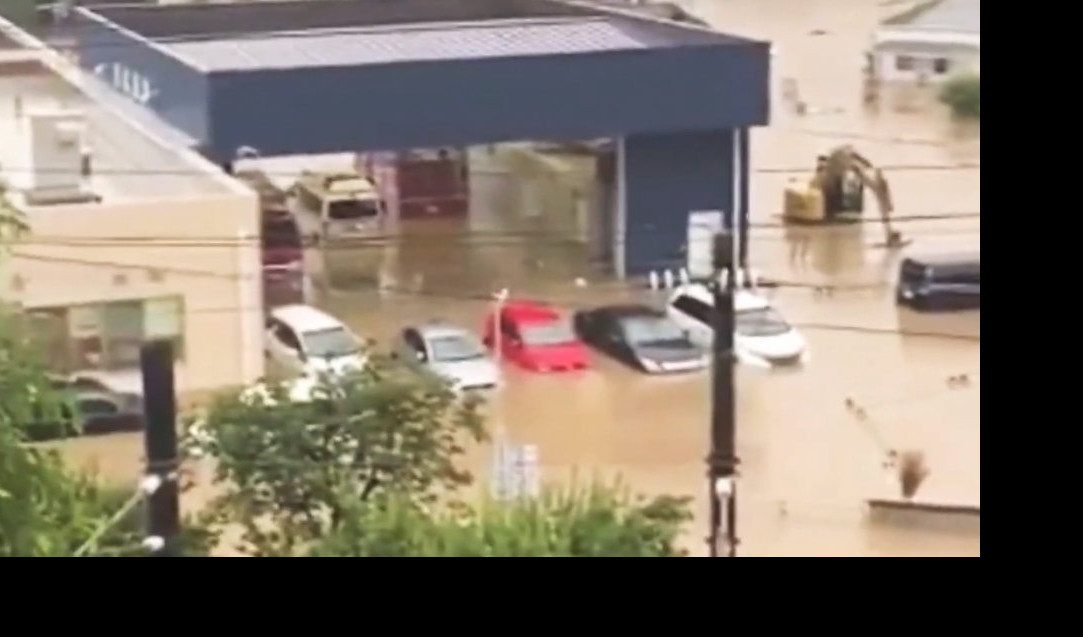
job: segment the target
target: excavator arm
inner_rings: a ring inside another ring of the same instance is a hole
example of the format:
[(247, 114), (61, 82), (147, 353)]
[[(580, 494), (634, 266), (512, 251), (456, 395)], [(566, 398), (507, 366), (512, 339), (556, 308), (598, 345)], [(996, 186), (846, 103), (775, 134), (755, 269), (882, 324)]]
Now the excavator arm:
[(885, 239), (888, 246), (897, 245), (901, 240), (901, 235), (892, 229), (891, 218), (894, 211), (893, 203), (889, 184), (881, 169), (874, 166), (868, 159), (856, 152), (850, 150), (850, 168), (867, 189), (872, 192), (876, 199), (885, 233)]

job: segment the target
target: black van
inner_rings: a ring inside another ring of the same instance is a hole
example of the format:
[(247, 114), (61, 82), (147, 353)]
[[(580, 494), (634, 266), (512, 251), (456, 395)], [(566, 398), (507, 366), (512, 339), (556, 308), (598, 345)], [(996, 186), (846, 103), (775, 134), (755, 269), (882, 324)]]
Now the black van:
[(905, 305), (917, 310), (963, 310), (980, 308), (980, 255), (976, 253), (968, 253), (905, 258), (901, 263), (896, 293), (897, 305)]

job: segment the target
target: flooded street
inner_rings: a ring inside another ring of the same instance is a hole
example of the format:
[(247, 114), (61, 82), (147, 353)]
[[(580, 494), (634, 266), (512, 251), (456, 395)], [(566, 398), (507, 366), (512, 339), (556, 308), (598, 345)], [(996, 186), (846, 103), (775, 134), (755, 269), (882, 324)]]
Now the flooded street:
[[(977, 129), (956, 125), (928, 96), (905, 95), (873, 112), (861, 104), (861, 68), (864, 51), (876, 22), (910, 5), (886, 0), (691, 0), (681, 3), (725, 32), (775, 41), (772, 127), (753, 131), (751, 264), (765, 277), (792, 284), (768, 292), (785, 316), (806, 336), (812, 357), (806, 368), (777, 374), (740, 368), (738, 394), (740, 556), (855, 556), (980, 555), (980, 530), (867, 522), (861, 505), (866, 498), (898, 495), (897, 483), (882, 467), (887, 447), (924, 450), (932, 472), (917, 498), (940, 504), (980, 504), (980, 322), (978, 313), (917, 316), (896, 309), (892, 290), (900, 255), (876, 246), (885, 237), (878, 222), (835, 228), (782, 228), (782, 190), (790, 178), (808, 179), (817, 155), (848, 142), (886, 171), (900, 218), (897, 226), (916, 252), (980, 248), (980, 143)], [(592, 371), (562, 375), (539, 375), (506, 368), (510, 383), (493, 402), (491, 425), (502, 425), (514, 442), (538, 444), (544, 480), (617, 476), (638, 492), (693, 495), (697, 514), (686, 541), (693, 554), (705, 554), (706, 465), (709, 418), (709, 373), (661, 378), (643, 376), (595, 353)], [(363, 335), (385, 343), (407, 324), (438, 318), (479, 329), (488, 302), (478, 298), (506, 285), (514, 295), (546, 300), (569, 309), (630, 297), (662, 304), (664, 297), (592, 274), (586, 256), (563, 241), (528, 240), (514, 234), (532, 226), (520, 198), (507, 191), (506, 176), (471, 176), (476, 198), (471, 240), (455, 244), (439, 236), (399, 247), (400, 281), (386, 294), (346, 289), (323, 291), (319, 303)], [(117, 436), (66, 443), (68, 456), (107, 475), (127, 478), (138, 474), (142, 449), (138, 436)], [(793, 78), (809, 112), (796, 115), (781, 96), (782, 81)], [(491, 450), (471, 449), (469, 463), (481, 480), (489, 471)], [(847, 404), (848, 399), (866, 412), (863, 420)]]

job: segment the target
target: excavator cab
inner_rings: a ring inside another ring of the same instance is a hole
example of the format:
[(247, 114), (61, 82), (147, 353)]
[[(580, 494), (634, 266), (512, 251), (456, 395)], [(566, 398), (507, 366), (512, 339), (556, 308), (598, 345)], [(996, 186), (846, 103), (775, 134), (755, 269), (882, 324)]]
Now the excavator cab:
[(866, 188), (875, 196), (886, 235), (886, 246), (899, 246), (902, 242), (901, 236), (891, 228), (891, 215), (894, 209), (889, 186), (881, 170), (849, 146), (842, 146), (825, 155), (818, 156), (814, 175), (803, 189), (793, 183), (784, 190), (784, 221), (795, 223), (819, 224), (860, 221), (864, 208), (864, 197)]
[(855, 221), (860, 218), (864, 210), (864, 184), (850, 173), (842, 173), (824, 181), (822, 186), (823, 198), (823, 215), (824, 221), (833, 222)]

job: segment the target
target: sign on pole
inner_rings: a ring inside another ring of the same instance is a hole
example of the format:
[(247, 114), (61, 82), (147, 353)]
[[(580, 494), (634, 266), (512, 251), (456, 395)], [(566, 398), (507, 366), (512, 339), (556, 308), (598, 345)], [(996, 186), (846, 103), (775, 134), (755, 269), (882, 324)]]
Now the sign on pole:
[(537, 445), (517, 445), (499, 439), (494, 448), (494, 467), (491, 488), (493, 499), (507, 500), (525, 497), (537, 497), (540, 493), (539, 451)]
[(724, 212), (715, 210), (689, 212), (687, 232), (687, 269), (691, 278), (700, 280), (709, 279), (714, 275), (715, 267), (713, 260), (713, 249), (714, 237), (724, 230)]

